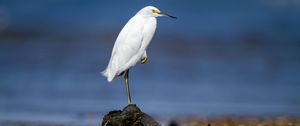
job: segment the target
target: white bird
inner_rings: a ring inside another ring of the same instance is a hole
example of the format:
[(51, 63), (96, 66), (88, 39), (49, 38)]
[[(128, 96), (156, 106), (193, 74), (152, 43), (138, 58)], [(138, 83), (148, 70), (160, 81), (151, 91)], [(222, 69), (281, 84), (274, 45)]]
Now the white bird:
[(110, 60), (105, 70), (102, 72), (103, 76), (107, 77), (107, 81), (110, 82), (117, 77), (122, 75), (125, 73), (124, 77), (126, 86), (126, 90), (128, 98), (128, 104), (131, 104), (131, 99), (129, 87), (128, 80), (129, 69), (134, 66), (139, 60), (143, 64), (148, 60), (146, 50), (149, 44), (152, 39), (156, 29), (157, 23), (156, 17), (163, 16), (167, 16), (173, 18), (177, 18), (165, 13), (160, 12), (160, 10), (155, 7), (151, 6), (147, 6), (138, 11), (135, 16), (132, 17), (123, 28), (119, 34), (115, 42), (111, 55)]

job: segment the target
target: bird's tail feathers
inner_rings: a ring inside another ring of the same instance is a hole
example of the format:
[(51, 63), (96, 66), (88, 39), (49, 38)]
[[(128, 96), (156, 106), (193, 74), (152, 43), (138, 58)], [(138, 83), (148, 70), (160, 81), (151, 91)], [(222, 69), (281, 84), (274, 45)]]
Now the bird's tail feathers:
[(114, 78), (114, 76), (108, 76), (107, 79), (108, 82), (112, 82), (112, 81)]
[(106, 70), (108, 69), (106, 69), (100, 73), (105, 77), (107, 77), (107, 81), (110, 82), (114, 79), (114, 77), (111, 73)]
[(107, 70), (106, 69), (101, 72), (100, 73), (105, 77), (107, 77)]

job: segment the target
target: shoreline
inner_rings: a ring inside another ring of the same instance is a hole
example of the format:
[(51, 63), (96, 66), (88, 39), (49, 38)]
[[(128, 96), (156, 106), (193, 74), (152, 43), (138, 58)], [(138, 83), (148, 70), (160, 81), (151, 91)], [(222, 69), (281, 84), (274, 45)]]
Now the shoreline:
[[(171, 116), (167, 117), (161, 116), (156, 116), (154, 117), (158, 122), (162, 124), (162, 126), (255, 126), (300, 126), (300, 117), (292, 116), (227, 116), (209, 117), (205, 117), (186, 115), (188, 116)], [(65, 125), (72, 126), (92, 126), (97, 125), (97, 126), (101, 125), (102, 118), (95, 117), (91, 117), (88, 119), (81, 119), (75, 120), (68, 122), (54, 122), (54, 120), (50, 121), (39, 121), (27, 120), (29, 121), (23, 120), (18, 121), (16, 120), (6, 120), (8, 121), (2, 120), (0, 123), (1, 126), (61, 126)]]

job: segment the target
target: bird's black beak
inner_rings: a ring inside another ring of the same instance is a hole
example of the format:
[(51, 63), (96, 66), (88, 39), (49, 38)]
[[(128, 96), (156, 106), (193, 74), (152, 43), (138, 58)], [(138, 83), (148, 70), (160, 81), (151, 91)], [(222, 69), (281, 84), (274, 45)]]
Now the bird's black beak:
[(163, 15), (161, 16), (165, 16), (175, 19), (177, 19), (177, 17), (167, 14), (167, 13), (160, 12), (157, 14)]

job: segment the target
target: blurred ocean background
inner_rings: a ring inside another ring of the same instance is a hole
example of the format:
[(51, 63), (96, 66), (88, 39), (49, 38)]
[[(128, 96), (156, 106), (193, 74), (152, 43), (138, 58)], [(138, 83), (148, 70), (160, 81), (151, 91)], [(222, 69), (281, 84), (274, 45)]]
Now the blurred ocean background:
[(191, 0), (163, 0), (159, 1), (139, 0), (28, 0), (1, 0), (0, 5), (0, 120), (32, 120), (61, 122), (68, 122), (87, 117), (97, 120), (108, 111), (122, 108), (127, 105), (125, 87), (122, 77), (109, 84), (99, 72), (105, 69), (110, 57), (112, 47), (119, 32), (129, 19), (140, 9), (148, 5), (152, 5), (179, 18), (175, 20), (163, 17), (158, 19), (158, 25), (156, 34), (147, 52), (149, 59), (145, 65), (138, 64), (130, 72), (130, 83), (133, 102), (139, 106), (144, 112), (154, 115), (191, 115), (208, 116), (231, 115), (283, 115), (300, 116), (300, 0)]

